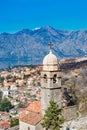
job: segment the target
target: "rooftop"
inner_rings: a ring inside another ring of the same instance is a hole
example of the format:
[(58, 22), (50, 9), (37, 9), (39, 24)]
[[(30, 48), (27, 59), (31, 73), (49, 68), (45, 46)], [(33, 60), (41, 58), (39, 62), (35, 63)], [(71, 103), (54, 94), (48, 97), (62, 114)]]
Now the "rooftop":
[(41, 101), (33, 101), (26, 109), (27, 111), (36, 112), (41, 112)]
[(34, 101), (30, 103), (30, 104), (20, 116), (21, 117), (19, 117), (21, 121), (31, 124), (31, 125), (35, 125), (42, 120), (43, 117), (41, 113), (41, 102), (39, 101)]
[(4, 129), (10, 128), (10, 124), (7, 122), (3, 122), (5, 121), (1, 122), (0, 123), (0, 128), (6, 128)]
[(43, 118), (41, 113), (37, 113), (31, 112), (27, 114), (22, 118), (21, 117), (21, 121), (25, 122), (31, 125), (35, 125), (41, 121), (42, 119)]

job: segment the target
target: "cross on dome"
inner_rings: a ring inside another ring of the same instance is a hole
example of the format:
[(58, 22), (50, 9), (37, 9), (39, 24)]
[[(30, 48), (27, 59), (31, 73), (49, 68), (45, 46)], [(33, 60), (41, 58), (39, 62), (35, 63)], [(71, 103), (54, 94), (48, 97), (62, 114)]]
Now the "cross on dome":
[(50, 48), (50, 50), (48, 54), (44, 57), (43, 62), (43, 70), (48, 71), (54, 71), (58, 70), (58, 60), (56, 56), (52, 53), (52, 49), (51, 51), (53, 45), (51, 41), (48, 45)]
[(51, 41), (48, 45), (50, 48), (50, 52), (52, 52), (52, 47), (53, 45)]

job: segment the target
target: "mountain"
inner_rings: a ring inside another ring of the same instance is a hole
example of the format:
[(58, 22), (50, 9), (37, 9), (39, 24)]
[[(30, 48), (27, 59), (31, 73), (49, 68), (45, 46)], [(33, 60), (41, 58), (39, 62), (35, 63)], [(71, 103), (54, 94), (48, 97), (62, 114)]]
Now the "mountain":
[(38, 64), (42, 62), (43, 57), (47, 54), (49, 50), (48, 44), (51, 40), (52, 41), (54, 46), (53, 47), (53, 52), (59, 59), (64, 58), (72, 58), (85, 56), (87, 53), (87, 30), (81, 31), (82, 30), (76, 31), (72, 31), (58, 30), (53, 28), (49, 26), (45, 26), (45, 27), (34, 29), (35, 30), (24, 29), (20, 31), (13, 34), (5, 33), (0, 34), (0, 60), (8, 59), (9, 60), (25, 60), (29, 61), (30, 64), (34, 64), (38, 63)]

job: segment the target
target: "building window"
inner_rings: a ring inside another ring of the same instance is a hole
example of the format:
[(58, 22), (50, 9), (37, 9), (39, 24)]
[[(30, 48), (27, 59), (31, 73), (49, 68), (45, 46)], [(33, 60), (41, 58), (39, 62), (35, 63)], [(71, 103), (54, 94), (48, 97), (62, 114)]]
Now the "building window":
[(30, 130), (30, 127), (28, 127), (28, 130)]
[(47, 83), (47, 76), (48, 75), (44, 74), (44, 82)]
[(54, 73), (53, 79), (53, 83), (56, 83), (57, 79), (57, 75), (55, 74)]
[(68, 128), (67, 126), (66, 130), (70, 130), (69, 126)]

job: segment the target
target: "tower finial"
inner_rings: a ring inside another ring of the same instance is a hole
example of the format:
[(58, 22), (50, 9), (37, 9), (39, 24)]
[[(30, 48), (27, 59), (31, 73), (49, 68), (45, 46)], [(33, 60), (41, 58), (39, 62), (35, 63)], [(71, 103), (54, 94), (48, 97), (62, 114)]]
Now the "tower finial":
[(52, 47), (53, 45), (51, 41), (48, 45), (50, 48), (50, 52), (52, 52)]

